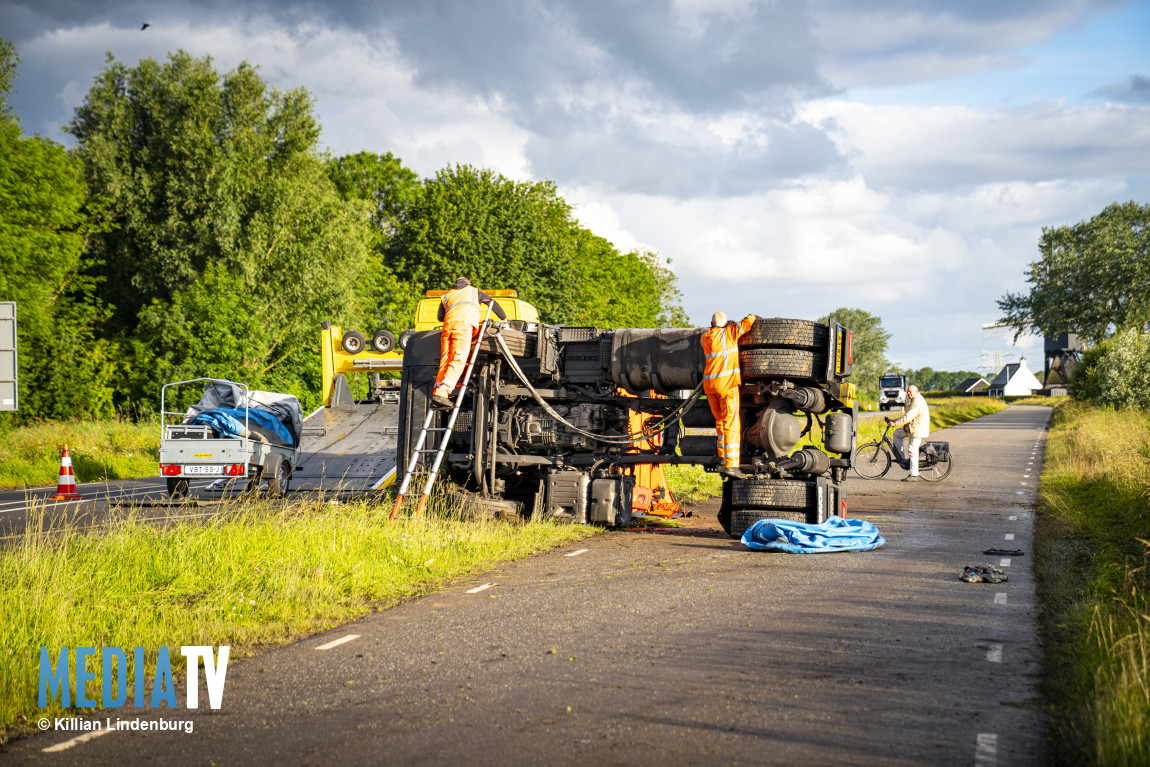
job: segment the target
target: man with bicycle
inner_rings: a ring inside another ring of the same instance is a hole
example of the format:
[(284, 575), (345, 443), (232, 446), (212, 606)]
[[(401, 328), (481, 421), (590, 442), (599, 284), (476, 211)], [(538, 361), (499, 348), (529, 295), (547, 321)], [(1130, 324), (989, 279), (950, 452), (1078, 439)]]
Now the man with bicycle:
[(902, 481), (919, 481), (919, 451), (922, 441), (930, 434), (930, 418), (929, 409), (925, 400), (920, 394), (917, 386), (912, 384), (907, 389), (907, 395), (903, 416), (893, 422), (889, 417), (885, 418), (886, 423), (898, 429), (894, 434), (894, 439), (905, 439), (905, 454), (909, 460), (910, 474)]

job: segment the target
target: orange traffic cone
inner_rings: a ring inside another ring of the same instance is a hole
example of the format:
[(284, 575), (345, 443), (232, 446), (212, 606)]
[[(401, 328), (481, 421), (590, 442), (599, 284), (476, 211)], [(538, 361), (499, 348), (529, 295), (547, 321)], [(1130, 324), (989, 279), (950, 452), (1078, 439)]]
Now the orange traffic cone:
[(57, 495), (49, 499), (53, 501), (70, 500), (79, 500), (83, 497), (78, 493), (72, 466), (71, 459), (68, 450), (67, 445), (64, 445), (61, 460), (60, 472), (58, 482)]

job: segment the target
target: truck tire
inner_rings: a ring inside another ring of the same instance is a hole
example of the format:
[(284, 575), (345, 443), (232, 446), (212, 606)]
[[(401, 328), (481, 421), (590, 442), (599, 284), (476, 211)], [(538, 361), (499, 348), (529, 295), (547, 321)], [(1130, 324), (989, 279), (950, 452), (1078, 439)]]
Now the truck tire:
[(398, 344), (401, 350), (405, 350), (408, 342), (415, 333), (414, 329), (409, 329), (402, 331), (398, 338)]
[(816, 524), (826, 520), (820, 518), (819, 510), (814, 509), (807, 510), (781, 509), (770, 510), (758, 509), (735, 509), (732, 513), (732, 520), (730, 534), (735, 537), (740, 537), (752, 526), (758, 521), (764, 519), (780, 519), (811, 524)]
[(814, 350), (826, 350), (829, 339), (829, 329), (827, 325), (805, 320), (778, 318), (758, 318), (750, 330), (739, 338), (739, 346), (746, 348), (773, 347), (780, 348), (796, 348)]
[(167, 487), (168, 493), (171, 498), (186, 498), (189, 494), (189, 480), (181, 477), (167, 477)]
[(381, 329), (376, 332), (372, 338), (372, 346), (375, 351), (379, 353), (385, 353), (390, 351), (396, 347), (396, 337), (389, 330)]
[(353, 355), (363, 351), (366, 345), (366, 340), (363, 334), (356, 331), (349, 331), (343, 335), (342, 346), (345, 352)]
[(265, 468), (264, 472), (267, 479), (267, 497), (272, 498), (277, 498), (282, 497), (287, 489), (288, 482), (291, 472), (291, 468), (289, 462), (285, 460), (277, 460), (273, 458), (271, 466)]
[(827, 364), (826, 354), (807, 350), (791, 349), (752, 348), (740, 350), (739, 357), (741, 374), (745, 378), (775, 376), (822, 379), (825, 375)]
[(751, 479), (749, 480), (733, 480), (731, 490), (731, 505), (733, 509), (803, 509), (814, 504), (815, 487), (813, 483), (801, 480), (773, 479)]

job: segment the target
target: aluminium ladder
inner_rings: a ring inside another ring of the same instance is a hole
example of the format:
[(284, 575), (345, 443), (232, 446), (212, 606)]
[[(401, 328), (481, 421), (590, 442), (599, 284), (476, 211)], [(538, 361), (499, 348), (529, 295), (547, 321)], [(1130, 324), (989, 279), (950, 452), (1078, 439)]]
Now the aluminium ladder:
[[(486, 314), (465, 369), (446, 427), (431, 427), (436, 410), (429, 405), (422, 429), (415, 445), (411, 452), (390, 518), (394, 520), (398, 515), (421, 455), (434, 453), (435, 457), (424, 486), (423, 491), (413, 516), (414, 520), (420, 517), (426, 505), (447, 448), (478, 355), (479, 349), (490, 320), (492, 303), (488, 305)], [(425, 450), (423, 447), (429, 432), (442, 432), (438, 450)]]

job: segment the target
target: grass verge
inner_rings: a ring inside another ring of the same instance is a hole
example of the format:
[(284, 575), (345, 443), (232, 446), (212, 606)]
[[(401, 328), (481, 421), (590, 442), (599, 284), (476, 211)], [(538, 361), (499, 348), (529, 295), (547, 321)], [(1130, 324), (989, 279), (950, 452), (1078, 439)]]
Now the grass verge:
[[(377, 505), (275, 504), (248, 502), (202, 522), (159, 526), (130, 515), (97, 534), (69, 527), (44, 532), (41, 517), (19, 541), (0, 551), (0, 697), (0, 742), (24, 731), (30, 719), (61, 713), (61, 707), (38, 709), (39, 647), (48, 647), (54, 662), (61, 647), (147, 647), (147, 664), (154, 668), (160, 645), (178, 659), (180, 645), (231, 645), (233, 659), (261, 645), (273, 645), (345, 622), (405, 599), (437, 590), (456, 577), (489, 569), (496, 562), (516, 559), (599, 532), (593, 527), (545, 523), (512, 524), (464, 520), (441, 511), (417, 521), (387, 522), (389, 510)], [(88, 695), (97, 698), (102, 684), (99, 668)]]
[(84, 482), (156, 476), (158, 472), (158, 449), (159, 433), (157, 425), (147, 422), (136, 423), (126, 420), (105, 421), (46, 422), (16, 428), (0, 433), (0, 489), (54, 486), (59, 476), (61, 449), (64, 444), (68, 445), (77, 481)]
[(1045, 649), (1043, 690), (1049, 707), (1049, 761), (1057, 765), (1150, 765), (1150, 570), (1147, 566), (1150, 547), (1150, 482), (1146, 469), (1150, 456), (1150, 414), (1136, 411), (1115, 411), (1063, 400), (1055, 407), (1039, 490), (1035, 548), (1035, 563), (1042, 635)]

